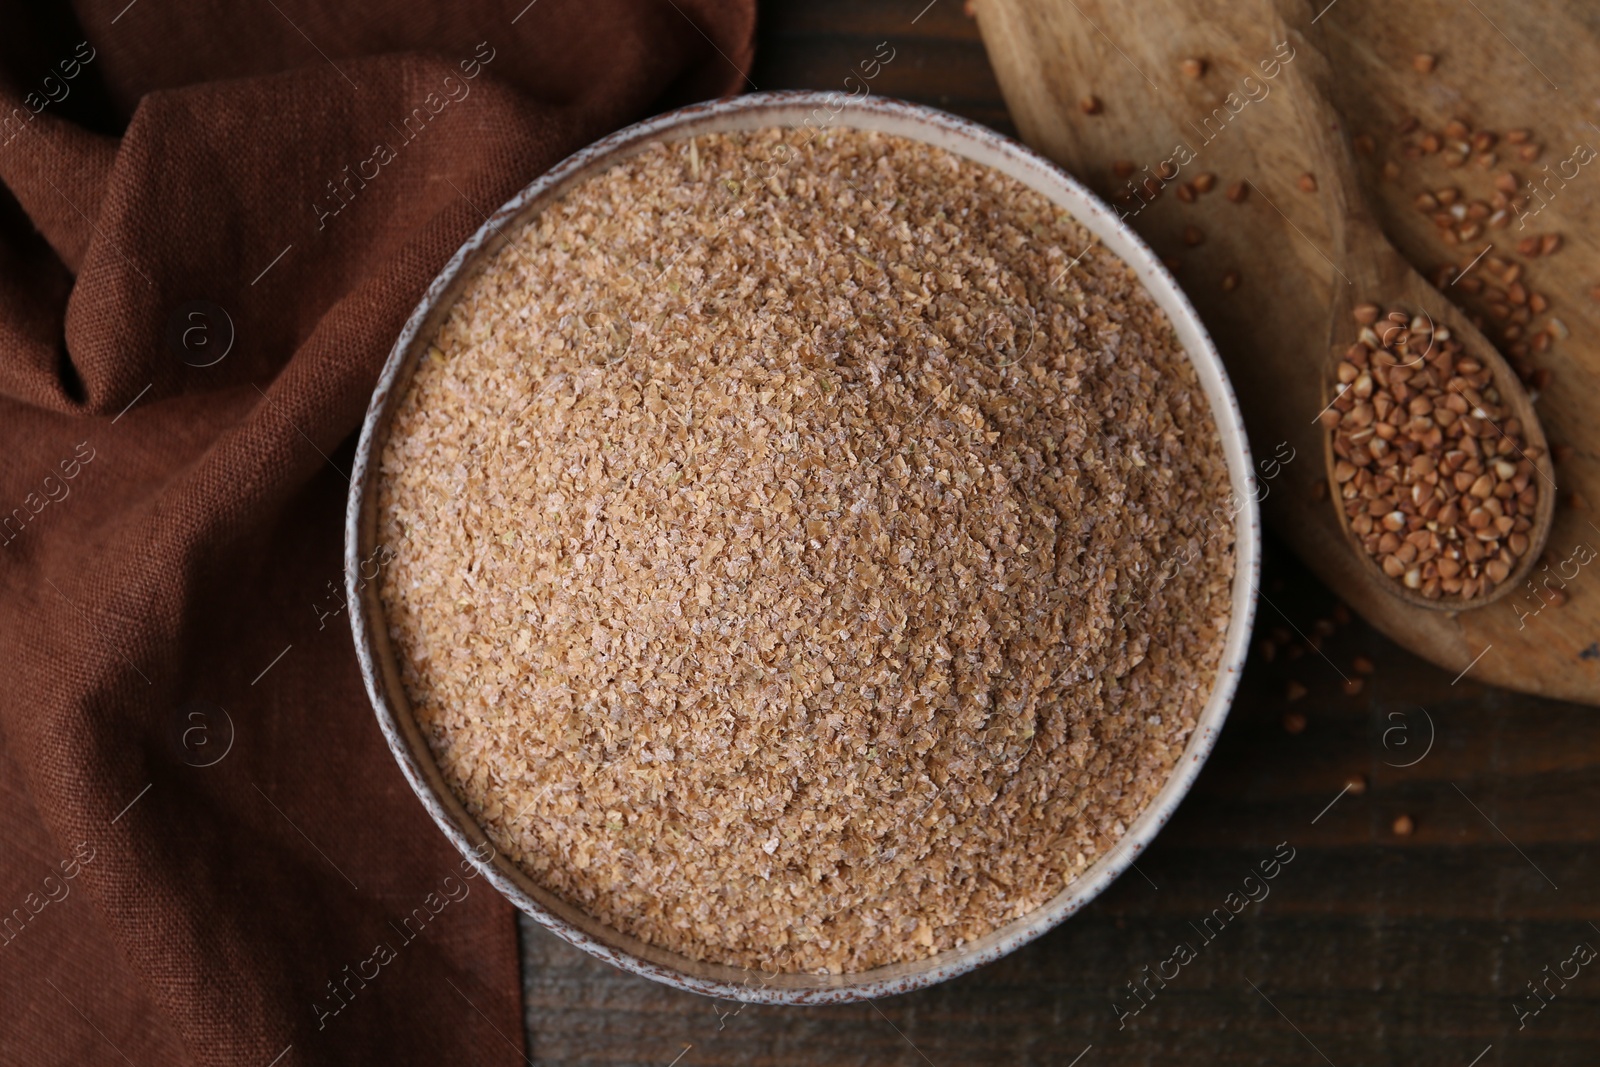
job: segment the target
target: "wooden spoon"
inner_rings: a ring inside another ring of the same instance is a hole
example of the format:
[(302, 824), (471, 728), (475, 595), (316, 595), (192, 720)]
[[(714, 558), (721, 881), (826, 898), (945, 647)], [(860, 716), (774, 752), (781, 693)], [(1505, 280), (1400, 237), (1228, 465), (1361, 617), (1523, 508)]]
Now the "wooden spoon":
[[(1205, 322), (1229, 370), (1261, 469), (1261, 509), (1269, 526), (1345, 604), (1402, 646), (1464, 680), (1600, 706), (1600, 597), (1588, 595), (1591, 567), (1574, 584), (1571, 568), (1595, 541), (1593, 501), (1600, 501), (1600, 404), (1583, 384), (1600, 372), (1600, 313), (1587, 296), (1600, 254), (1585, 225), (1600, 208), (1600, 184), (1574, 181), (1538, 217), (1539, 230), (1568, 236), (1558, 261), (1528, 267), (1570, 328), (1538, 363), (1554, 371), (1554, 384), (1538, 402), (1547, 430), (1574, 450), (1558, 460), (1562, 495), (1546, 552), (1569, 560), (1534, 572), (1519, 591), (1478, 610), (1442, 611), (1397, 597), (1352, 550), (1327, 495), (1323, 429), (1311, 419), (1326, 402), (1332, 295), (1346, 284), (1335, 269), (1328, 180), (1313, 194), (1296, 185), (1313, 164), (1300, 145), (1308, 126), (1291, 101), (1304, 90), (1302, 69), (1323, 61), (1299, 32), (1287, 48), (1282, 19), (1269, 0), (975, 0), (977, 21), (1012, 118), (1024, 139), (1124, 209), (1129, 223), (1165, 258)], [(1412, 114), (1433, 125), (1452, 115), (1475, 116), (1484, 129), (1584, 128), (1583, 101), (1600, 98), (1600, 68), (1585, 62), (1582, 4), (1507, 8), (1497, 27), (1470, 8), (1304, 2), (1301, 20), (1324, 14), (1313, 28), (1338, 71), (1335, 100), (1352, 129), (1376, 135), (1363, 180), (1390, 237), (1418, 265), (1437, 263), (1441, 252), (1434, 228), (1412, 205), (1421, 183), (1439, 175), (1427, 159), (1409, 160), (1389, 132)], [(1182, 164), (1178, 179), (1201, 194), (1181, 196), (1170, 184), (1156, 203), (1121, 200), (1166, 158)], [(1262, 621), (1309, 633), (1308, 605), (1284, 604), (1270, 585), (1262, 589)], [(1408, 43), (1436, 40), (1443, 32), (1451, 42), (1441, 74), (1412, 71)], [(1562, 83), (1558, 94), (1533, 73), (1521, 80), (1475, 78), (1471, 72), (1502, 62), (1546, 69)], [(1525, 60), (1500, 32), (1502, 25), (1533, 59)], [(1494, 231), (1498, 253), (1508, 231)], [(1560, 590), (1572, 598), (1557, 612)]]
[[(1370, 620), (1412, 649), (1457, 669), (1483, 649), (1467, 643), (1455, 619), (1521, 585), (1548, 538), (1555, 499), (1548, 452), (1537, 455), (1539, 497), (1528, 549), (1507, 579), (1475, 599), (1421, 597), (1387, 575), (1351, 535), (1337, 497), (1328, 433), (1316, 418), (1334, 394), (1336, 362), (1358, 335), (1352, 312), (1358, 304), (1400, 305), (1432, 317), (1488, 369), (1532, 447), (1547, 450), (1544, 433), (1516, 376), (1467, 318), (1411, 268), (1376, 225), (1357, 181), (1354, 159), (1328, 91), (1333, 82), (1314, 18), (1327, 4), (1293, 0), (980, 0), (977, 17), (1010, 107), (1026, 140), (1126, 206), (1125, 218), (1164, 255), (1206, 321), (1230, 370), (1257, 453), (1276, 457), (1263, 463), (1262, 511), (1335, 590)], [(1169, 170), (1164, 198), (1140, 190)], [(1203, 176), (1212, 193), (1173, 195)], [(1301, 183), (1304, 174), (1316, 175), (1314, 190)]]
[[(1384, 309), (1398, 307), (1429, 321), (1434, 338), (1453, 338), (1468, 356), (1489, 370), (1501, 403), (1520, 424), (1523, 443), (1514, 458), (1530, 460), (1537, 474), (1530, 483), (1538, 493), (1526, 551), (1516, 559), (1508, 577), (1473, 597), (1427, 596), (1383, 572), (1377, 560), (1363, 548), (1341, 503), (1332, 428), (1323, 433), (1329, 497), (1351, 548), (1373, 580), (1395, 596), (1415, 606), (1438, 611), (1459, 612), (1488, 605), (1520, 587), (1544, 550), (1553, 523), (1556, 488), (1548, 444), (1532, 401), (1513, 369), (1463, 312), (1418, 273), (1393, 246), (1377, 224), (1360, 185), (1350, 143), (1330, 102), (1330, 67), (1319, 47), (1308, 38), (1316, 31), (1304, 24), (1306, 7), (1285, 0), (1278, 5), (1288, 27), (1305, 52), (1295, 60), (1305, 88), (1292, 96), (1303, 132), (1302, 150), (1313, 163), (1317, 189), (1332, 198), (1334, 256), (1345, 284), (1336, 285), (1328, 316), (1328, 349), (1331, 354), (1323, 380), (1323, 399), (1331, 403), (1341, 389), (1334, 370), (1361, 331), (1354, 310), (1365, 303)], [(1497, 423), (1485, 419), (1496, 435), (1506, 434)], [(1382, 318), (1375, 327), (1380, 335), (1386, 330)], [(1413, 357), (1420, 364), (1428, 348)]]

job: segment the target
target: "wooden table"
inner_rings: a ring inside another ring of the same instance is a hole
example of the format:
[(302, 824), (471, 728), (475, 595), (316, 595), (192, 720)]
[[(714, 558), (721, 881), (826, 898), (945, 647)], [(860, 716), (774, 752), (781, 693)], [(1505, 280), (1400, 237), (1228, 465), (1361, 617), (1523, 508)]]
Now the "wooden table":
[[(1276, 645), (1270, 657), (1257, 641), (1223, 737), (1190, 796), (1141, 862), (1075, 918), (1005, 960), (938, 987), (872, 1004), (815, 1008), (746, 1007), (690, 995), (617, 971), (524, 922), (524, 976), (530, 1058), (535, 1065), (968, 1065), (1259, 1064), (1263, 1065), (1600, 1065), (1600, 958), (1561, 985), (1579, 943), (1600, 947), (1600, 716), (1592, 709), (1490, 690), (1427, 665), (1345, 615), (1334, 596), (1270, 537), (1256, 634)], [(1014, 134), (973, 23), (956, 0), (788, 1), (762, 4), (759, 60), (748, 76), (758, 88), (840, 88), (855, 64), (887, 39), (897, 51), (873, 91), (939, 106)], [(1224, 927), (1196, 928), (1246, 884), (1247, 876), (1284, 841), (1295, 858)], [(1183, 941), (1196, 953), (1165, 985), (1152, 977)], [(1127, 987), (1149, 979), (1143, 1008)], [(1534, 1000), (1530, 981), (1555, 992)], [(1413, 832), (1394, 832), (1403, 815)]]

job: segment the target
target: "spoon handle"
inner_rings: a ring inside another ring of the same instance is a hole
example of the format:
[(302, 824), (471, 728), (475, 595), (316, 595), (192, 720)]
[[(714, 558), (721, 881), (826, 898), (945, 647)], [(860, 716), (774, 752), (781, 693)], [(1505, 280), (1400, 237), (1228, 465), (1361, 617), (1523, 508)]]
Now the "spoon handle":
[[(1332, 105), (1335, 75), (1322, 42), (1323, 32), (1316, 24), (1319, 17), (1305, 0), (1270, 0), (1285, 37), (1295, 48), (1295, 62), (1285, 71), (1289, 101), (1295, 110), (1300, 133), (1300, 150), (1318, 168), (1310, 173), (1318, 196), (1324, 199), (1333, 241), (1333, 254), (1348, 282), (1350, 304), (1383, 299), (1385, 291), (1403, 281), (1409, 269), (1382, 231), (1360, 181), (1357, 161), (1342, 118)], [(1325, 14), (1331, 5), (1317, 4)]]

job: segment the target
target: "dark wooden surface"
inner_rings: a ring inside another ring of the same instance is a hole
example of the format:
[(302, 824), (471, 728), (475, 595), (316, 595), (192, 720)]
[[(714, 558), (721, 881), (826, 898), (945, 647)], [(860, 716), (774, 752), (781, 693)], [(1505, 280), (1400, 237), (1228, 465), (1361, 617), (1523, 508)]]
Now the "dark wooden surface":
[[(1282, 639), (1271, 661), (1255, 649), (1219, 745), (1182, 808), (1140, 863), (1086, 909), (1034, 944), (972, 975), (920, 992), (869, 1004), (818, 1008), (746, 1007), (687, 994), (615, 971), (527, 923), (523, 925), (529, 1060), (544, 1065), (869, 1065), (1076, 1064), (1442, 1065), (1600, 1065), (1600, 959), (1579, 970), (1520, 1030), (1516, 1006), (1539, 1007), (1526, 986), (1553, 974), (1583, 941), (1600, 951), (1600, 718), (1594, 709), (1500, 692), (1431, 667), (1355, 621), (1341, 624), (1336, 598), (1270, 538), (1257, 637)], [(760, 56), (748, 78), (758, 88), (839, 88), (856, 63), (886, 39), (897, 49), (873, 90), (939, 106), (1013, 133), (975, 28), (955, 0), (909, 2), (763, 3)], [(1260, 904), (1250, 904), (1208, 944), (1194, 930), (1282, 841), (1297, 850)], [(1171, 955), (1181, 940), (1199, 953), (1121, 1030), (1112, 1004), (1136, 1005), (1125, 986)], [(1376, 667), (1356, 695), (1343, 692), (1358, 656)], [(1414, 820), (1415, 833), (1399, 837), (1391, 827), (1401, 814)], [(1303, 733), (1284, 729), (1290, 711), (1305, 716)], [(1367, 783), (1363, 793), (1340, 792), (1355, 775)], [(1291, 682), (1307, 693), (1290, 701)]]

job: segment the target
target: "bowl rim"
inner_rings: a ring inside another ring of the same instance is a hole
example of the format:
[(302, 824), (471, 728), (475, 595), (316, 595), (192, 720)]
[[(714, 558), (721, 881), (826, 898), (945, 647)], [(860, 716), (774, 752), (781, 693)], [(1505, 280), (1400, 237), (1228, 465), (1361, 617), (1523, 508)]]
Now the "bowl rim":
[[(1114, 210), (1069, 174), (1027, 147), (983, 125), (926, 106), (880, 96), (854, 98), (832, 91), (800, 90), (756, 93), (695, 104), (649, 118), (588, 144), (533, 180), (485, 220), (440, 270), (405, 323), (384, 364), (366, 413), (354, 459), (345, 520), (345, 582), (352, 634), (364, 683), (381, 731), (410, 786), (456, 851), (516, 907), (562, 939), (624, 970), (691, 992), (743, 1002), (792, 1005), (834, 1003), (905, 993), (967, 973), (1036, 939), (1088, 904), (1133, 863), (1177, 809), (1210, 754), (1231, 705), (1248, 648), (1259, 582), (1260, 526), (1255, 474), (1240, 409), (1220, 356), (1192, 305), (1160, 260)], [(713, 131), (791, 125), (779, 116), (806, 112), (826, 114), (824, 125), (878, 129), (930, 143), (1012, 175), (1061, 206), (1128, 265), (1168, 316), (1207, 397), (1227, 462), (1234, 503), (1233, 528), (1235, 562), (1229, 621), (1212, 691), (1176, 764), (1155, 796), (1114, 846), (1047, 902), (970, 943), (916, 960), (841, 975), (779, 974), (699, 961), (639, 941), (543, 891), (497, 850), (444, 781), (397, 682), (395, 657), (390, 652), (375, 582), (362, 573), (375, 539), (377, 469), (390, 418), (418, 360), (457, 293), (505, 227), (531, 216), (575, 183), (655, 143)]]

